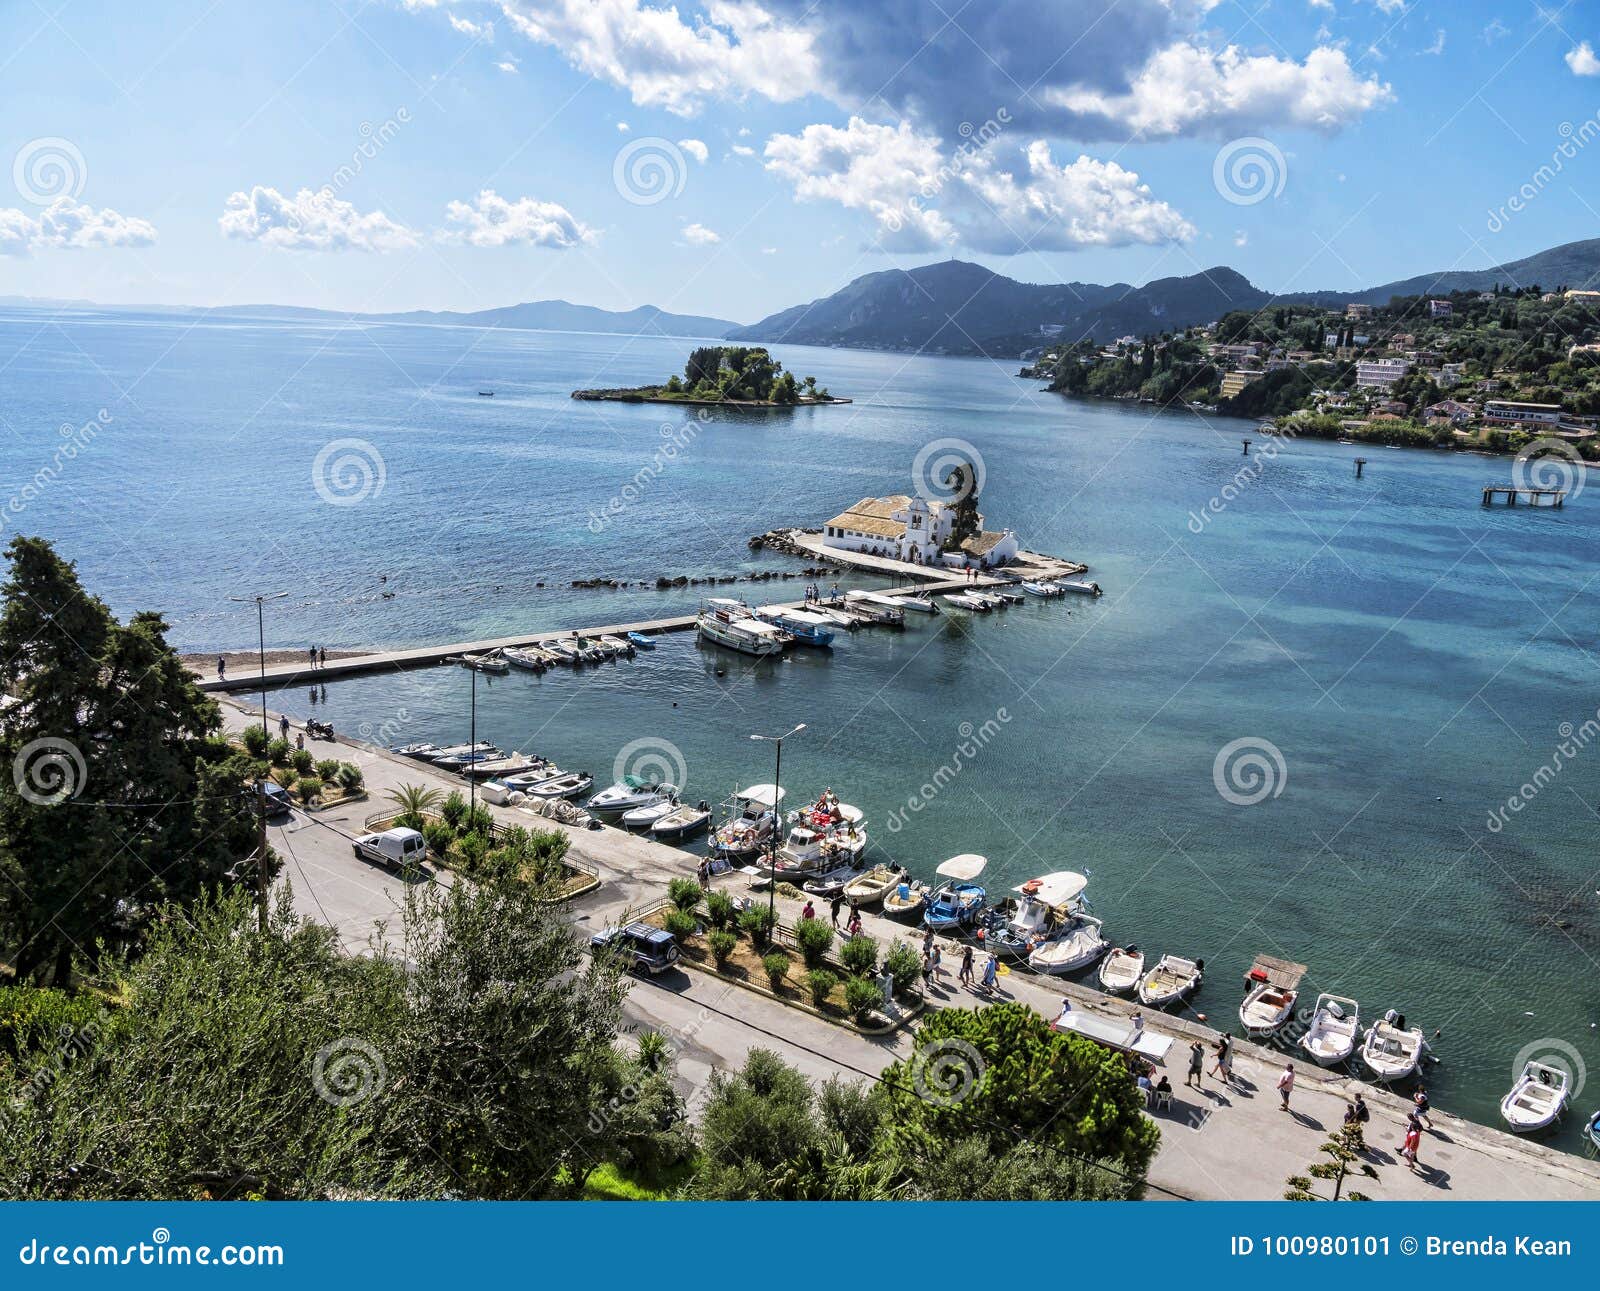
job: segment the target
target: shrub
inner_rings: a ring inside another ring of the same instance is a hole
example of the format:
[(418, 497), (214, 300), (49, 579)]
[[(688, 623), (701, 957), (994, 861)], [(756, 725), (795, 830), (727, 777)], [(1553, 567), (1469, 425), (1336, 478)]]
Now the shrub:
[(874, 970), (877, 958), (877, 944), (873, 938), (864, 934), (849, 938), (841, 948), (839, 958), (846, 969), (853, 975), (860, 976), (871, 974)]
[(493, 837), (496, 823), (493, 813), (485, 806), (479, 805), (468, 811), (463, 818), (461, 827), (463, 831), (482, 834), (486, 839)]
[(326, 782), (337, 782), (341, 768), (340, 762), (334, 759), (325, 759), (315, 761), (315, 773)]
[(795, 939), (808, 967), (815, 969), (820, 966), (833, 943), (833, 931), (828, 924), (818, 918), (800, 919), (795, 928)]
[(892, 975), (894, 993), (904, 996), (912, 992), (921, 973), (921, 959), (912, 947), (904, 943), (898, 943), (889, 950), (884, 960), (884, 967)]
[(736, 934), (720, 929), (709, 932), (707, 941), (718, 969), (723, 969), (737, 945), (738, 941)]
[(459, 790), (452, 790), (439, 806), (439, 813), (442, 819), (454, 829), (461, 829), (465, 822), (469, 806), (466, 796)]
[(267, 758), (272, 765), (281, 767), (288, 764), (291, 747), (288, 741), (280, 737), (273, 737), (267, 747)]
[(772, 931), (776, 921), (775, 917), (768, 907), (758, 905), (742, 912), (739, 918), (739, 928), (749, 936), (754, 947), (759, 951), (764, 951), (770, 943)]
[(265, 729), (259, 726), (252, 725), (245, 728), (241, 737), (244, 748), (254, 757), (259, 758), (265, 754), (271, 739)]
[(704, 895), (709, 921), (716, 928), (726, 928), (734, 921), (734, 901), (726, 892), (711, 890)]
[(672, 908), (666, 915), (662, 924), (673, 936), (680, 945), (698, 932), (698, 923), (694, 916), (680, 909)]
[(303, 802), (309, 803), (318, 797), (323, 787), (323, 782), (315, 776), (301, 776), (295, 783), (294, 789)]
[(456, 848), (465, 867), (470, 870), (481, 866), (489, 850), (490, 844), (487, 836), (474, 830), (458, 835), (456, 839)]
[[(425, 820), (421, 826), (421, 831), (430, 850), (436, 857), (443, 858), (448, 852), (454, 840), (454, 831), (441, 820)], [(403, 827), (416, 827), (411, 824)], [(398, 825), (401, 818), (397, 818)]]
[(767, 975), (772, 989), (777, 991), (786, 976), (790, 961), (787, 955), (781, 951), (773, 951), (762, 958), (762, 966)]
[(290, 755), (290, 764), (297, 773), (304, 775), (314, 774), (315, 764), (314, 755), (308, 750), (302, 749), (296, 749)]
[(828, 997), (838, 982), (838, 976), (827, 969), (814, 969), (806, 974), (806, 983), (811, 993), (813, 1003), (820, 1007), (825, 1004)]
[(696, 880), (685, 878), (674, 878), (669, 882), (668, 891), (670, 901), (677, 909), (692, 913), (698, 906), (703, 892)]
[(339, 764), (337, 775), (338, 782), (346, 791), (351, 792), (359, 790), (362, 786), (364, 779), (363, 773), (360, 768), (353, 763), (346, 762)]
[(844, 989), (846, 1006), (854, 1018), (859, 1021), (864, 1021), (873, 1010), (881, 1007), (883, 1003), (882, 993), (873, 981), (864, 977), (855, 977), (847, 980)]

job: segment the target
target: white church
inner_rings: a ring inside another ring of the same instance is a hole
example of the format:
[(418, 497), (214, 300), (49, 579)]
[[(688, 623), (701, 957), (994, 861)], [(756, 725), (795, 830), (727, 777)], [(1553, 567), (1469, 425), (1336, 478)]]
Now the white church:
[(956, 517), (954, 506), (898, 494), (882, 498), (864, 498), (824, 524), (823, 545), (917, 564), (987, 568), (1004, 565), (1016, 557), (1019, 547), (1014, 531), (982, 531), (966, 539), (952, 551), (943, 550), (952, 533)]

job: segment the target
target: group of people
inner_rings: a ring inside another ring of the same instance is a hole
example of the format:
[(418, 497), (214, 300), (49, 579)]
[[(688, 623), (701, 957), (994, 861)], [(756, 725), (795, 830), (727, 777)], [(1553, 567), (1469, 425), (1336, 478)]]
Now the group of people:
[[(819, 584), (807, 584), (804, 600), (808, 604), (817, 603), (822, 600), (822, 592)], [(830, 599), (837, 599), (839, 592), (838, 584), (836, 583), (830, 586), (829, 595)]]
[(308, 661), (311, 669), (316, 670), (326, 666), (326, 652), (325, 647), (318, 647), (314, 645), (308, 648)]
[[(1212, 1045), (1213, 1062), (1209, 1073), (1220, 1078), (1224, 1085), (1231, 1085), (1233, 1080), (1232, 1069), (1234, 1057), (1234, 1042), (1231, 1036), (1223, 1034)], [(1190, 1046), (1188, 1067), (1185, 1082), (1186, 1087), (1202, 1088), (1206, 1047), (1201, 1040), (1196, 1039)]]

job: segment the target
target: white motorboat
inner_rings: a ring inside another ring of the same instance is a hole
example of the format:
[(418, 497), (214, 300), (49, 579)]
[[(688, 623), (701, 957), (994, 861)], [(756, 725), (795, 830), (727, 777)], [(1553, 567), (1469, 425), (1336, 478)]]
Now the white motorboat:
[(633, 642), (623, 637), (612, 635), (600, 637), (600, 642), (612, 650), (613, 654), (619, 656), (632, 657), (636, 652), (636, 648)]
[(444, 747), (429, 745), (413, 745), (399, 751), (409, 756), (436, 763), (445, 759), (456, 758), (474, 754), (485, 754), (496, 751), (496, 746), (487, 740), (474, 743), (465, 743)]
[(1055, 975), (1073, 972), (1092, 964), (1108, 951), (1109, 943), (1102, 933), (1102, 920), (1079, 909), (1052, 937), (1036, 948), (1028, 957), (1028, 964), (1034, 971)]
[(483, 750), (446, 756), (434, 756), (430, 759), (434, 765), (442, 770), (451, 771), (459, 771), (464, 767), (478, 762), (497, 761), (506, 755), (498, 748), (492, 745)]
[(899, 598), (869, 591), (852, 590), (846, 593), (846, 602), (848, 607), (866, 616), (874, 622), (890, 626), (903, 626), (905, 611)]
[(1137, 990), (1139, 1000), (1150, 1007), (1161, 1007), (1184, 1000), (1198, 988), (1203, 976), (1204, 961), (1165, 954), (1153, 969), (1140, 979)]
[(1509, 1128), (1517, 1132), (1530, 1132), (1550, 1126), (1564, 1112), (1569, 1096), (1569, 1074), (1561, 1068), (1530, 1060), (1525, 1065), (1522, 1073), (1500, 1104), (1501, 1113)]
[(514, 775), (499, 777), (510, 789), (517, 791), (525, 791), (534, 785), (558, 775), (563, 774), (556, 764), (547, 759), (536, 757), (530, 760), (532, 764), (527, 770)]
[(1359, 1007), (1356, 1001), (1324, 993), (1317, 997), (1311, 1024), (1301, 1038), (1301, 1047), (1319, 1066), (1330, 1067), (1344, 1062), (1352, 1056), (1359, 1038)]
[(971, 599), (986, 605), (990, 611), (1008, 608), (1008, 603), (1000, 597), (991, 593), (978, 591), (972, 591), (965, 594)]
[(823, 835), (826, 845), (823, 849), (825, 858), (837, 864), (857, 862), (866, 849), (867, 839), (864, 814), (860, 809), (841, 801), (831, 789), (827, 789), (814, 803), (789, 813), (788, 824), (808, 827)]
[(710, 820), (711, 812), (708, 802), (702, 801), (694, 806), (679, 804), (671, 811), (654, 822), (650, 827), (651, 834), (658, 839), (673, 840), (689, 837), (706, 827)]
[(1020, 585), (1027, 593), (1043, 598), (1058, 598), (1066, 595), (1065, 590), (1051, 583), (1030, 581), (1024, 580)]
[(735, 792), (723, 809), (726, 816), (724, 823), (715, 830), (709, 844), (709, 849), (713, 855), (742, 858), (753, 857), (778, 826), (777, 808), (785, 795), (784, 791), (771, 784), (758, 784)]
[(586, 810), (595, 815), (619, 814), (636, 808), (676, 799), (677, 786), (648, 778), (627, 776), (592, 796), (585, 805)]
[(980, 613), (989, 613), (993, 607), (986, 602), (966, 593), (950, 593), (944, 595), (944, 600), (948, 603), (969, 611)]
[(863, 873), (862, 867), (856, 862), (847, 862), (815, 873), (802, 884), (802, 888), (807, 894), (829, 900), (842, 894), (849, 882)]
[(793, 639), (789, 634), (774, 625), (753, 617), (749, 609), (741, 602), (724, 598), (711, 598), (697, 619), (698, 638), (756, 657), (768, 657), (779, 654)]
[(896, 603), (905, 610), (925, 614), (938, 614), (938, 607), (932, 599), (924, 595), (914, 594), (906, 594), (896, 598)]
[(1298, 996), (1298, 990), (1267, 981), (1251, 985), (1239, 1009), (1240, 1022), (1247, 1035), (1254, 1039), (1263, 1039), (1278, 1033), (1292, 1016)]
[(508, 648), (502, 654), (510, 665), (528, 671), (541, 672), (549, 666), (549, 657), (542, 651), (532, 648)]
[(1029, 880), (1014, 889), (1016, 895), (995, 909), (989, 917), (988, 944), (996, 953), (1010, 957), (1025, 958), (1041, 945), (1059, 935), (1078, 907), (1087, 884), (1087, 876), (1074, 872), (1056, 872)]
[(844, 885), (843, 894), (848, 904), (853, 908), (872, 905), (882, 901), (888, 893), (904, 880), (905, 872), (899, 865), (880, 865), (857, 875)]
[(514, 775), (533, 768), (535, 761), (523, 753), (517, 752), (499, 758), (487, 759), (462, 765), (459, 769), (460, 773), (469, 779), (503, 778), (508, 775)]
[(582, 663), (581, 654), (576, 642), (568, 637), (545, 642), (542, 647), (545, 651), (555, 656), (558, 661), (570, 666)]
[(860, 619), (848, 611), (838, 607), (813, 604), (811, 608), (811, 612), (848, 631), (854, 631), (861, 623)]
[(775, 867), (779, 874), (792, 878), (803, 875), (810, 876), (848, 866), (853, 870), (866, 846), (865, 831), (859, 828), (860, 812), (855, 807), (845, 807), (855, 815), (855, 820), (831, 827), (804, 823), (793, 824), (776, 855)]
[(569, 772), (543, 779), (527, 787), (523, 790), (531, 799), (573, 799), (583, 794), (592, 786), (593, 776), (586, 772)]
[(1378, 1081), (1390, 1083), (1413, 1075), (1419, 1067), (1426, 1045), (1421, 1027), (1406, 1029), (1404, 1017), (1391, 1009), (1382, 1020), (1372, 1025), (1366, 1033), (1361, 1050), (1362, 1063)]
[(1054, 585), (1064, 592), (1098, 597), (1103, 593), (1098, 583), (1086, 580), (1059, 579), (1054, 581)]
[(621, 813), (620, 824), (625, 828), (631, 830), (648, 830), (658, 821), (678, 810), (679, 806), (675, 794), (656, 802), (638, 806)]
[(510, 666), (496, 651), (482, 654), (464, 654), (456, 657), (455, 661), (472, 670), (492, 674), (504, 674), (509, 672)]
[(419, 760), (431, 760), (431, 758), (444, 752), (438, 745), (430, 742), (422, 742), (392, 747), (391, 751), (399, 755)]
[(1144, 973), (1145, 956), (1135, 945), (1125, 947), (1114, 947), (1109, 950), (1099, 969), (1098, 978), (1101, 988), (1110, 994), (1119, 994), (1135, 989)]

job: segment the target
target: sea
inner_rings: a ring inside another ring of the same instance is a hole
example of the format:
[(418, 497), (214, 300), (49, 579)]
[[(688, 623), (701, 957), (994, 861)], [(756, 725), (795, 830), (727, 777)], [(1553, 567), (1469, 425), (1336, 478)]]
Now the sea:
[[(1069, 401), (1017, 376), (1017, 363), (779, 345), (776, 357), (852, 404), (733, 413), (571, 400), (572, 389), (657, 382), (683, 365), (688, 339), (13, 308), (0, 312), (0, 521), (7, 532), (48, 536), (117, 615), (158, 609), (184, 651), (254, 649), (260, 594), (269, 649), (397, 647), (690, 613), (703, 587), (655, 588), (656, 580), (771, 572), (772, 581), (718, 586), (759, 603), (800, 597), (802, 561), (749, 549), (748, 538), (779, 525), (815, 526), (861, 497), (935, 489), (952, 453), (979, 464), (986, 526), (1013, 529), (1025, 547), (1085, 562), (1104, 596), (1030, 603), (995, 615), (910, 616), (906, 630), (843, 633), (833, 648), (758, 663), (675, 633), (630, 662), (476, 681), (477, 734), (597, 775), (666, 769), (690, 798), (719, 803), (738, 785), (772, 780), (774, 747), (749, 737), (806, 727), (783, 744), (782, 781), (793, 806), (830, 788), (866, 812), (873, 854), (925, 876), (956, 853), (983, 854), (992, 896), (1055, 869), (1088, 873), (1092, 906), (1115, 943), (1205, 959), (1205, 981), (1190, 1010), (1235, 1033), (1244, 974), (1259, 953), (1307, 964), (1302, 1006), (1323, 991), (1358, 1002), (1363, 1023), (1395, 1008), (1435, 1038), (1426, 1078), (1434, 1105), (1494, 1125), (1499, 1101), (1529, 1057), (1567, 1067), (1577, 1096), (1549, 1143), (1577, 1152), (1600, 1089), (1583, 1087), (1600, 1064), (1600, 639), (1600, 492), (1577, 474), (1563, 508), (1483, 507), (1482, 487), (1512, 478), (1506, 458), (1267, 438), (1248, 422), (1126, 403)], [(385, 744), (467, 737), (473, 675), (444, 666), (281, 692), (274, 705)], [(573, 588), (596, 577), (644, 586)]]

